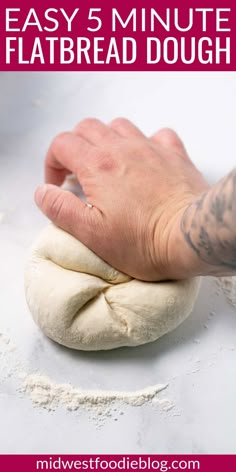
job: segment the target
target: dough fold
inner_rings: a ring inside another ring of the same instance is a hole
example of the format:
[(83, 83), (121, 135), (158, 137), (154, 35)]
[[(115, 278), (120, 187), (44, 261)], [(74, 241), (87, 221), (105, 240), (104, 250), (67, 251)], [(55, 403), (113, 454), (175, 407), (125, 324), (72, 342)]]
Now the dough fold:
[(51, 223), (41, 234), (31, 249), (25, 268), (25, 287), (26, 299), (31, 313), (36, 323), (49, 338), (67, 347), (80, 350), (104, 350), (116, 348), (123, 346), (135, 346), (154, 341), (175, 328), (184, 321), (191, 312), (199, 290), (200, 282), (199, 278), (181, 281), (155, 283), (138, 281), (116, 270), (97, 256), (80, 242), (70, 235)]

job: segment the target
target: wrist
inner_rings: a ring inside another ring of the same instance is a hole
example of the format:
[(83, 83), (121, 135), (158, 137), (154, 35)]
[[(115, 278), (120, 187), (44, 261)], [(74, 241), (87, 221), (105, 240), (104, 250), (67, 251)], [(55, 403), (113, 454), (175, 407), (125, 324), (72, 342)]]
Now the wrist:
[(186, 229), (184, 222), (186, 215), (191, 214), (195, 202), (198, 197), (194, 197), (176, 214), (169, 240), (168, 254), (169, 254), (169, 276), (173, 279), (184, 279), (199, 276), (210, 275), (214, 275), (216, 267), (204, 261), (200, 256), (197, 249), (192, 242), (190, 234), (190, 229)]
[[(169, 249), (171, 256), (171, 278), (180, 279), (184, 279), (199, 276), (210, 276), (219, 275), (219, 267), (215, 264), (211, 264), (203, 260), (201, 256), (191, 240), (190, 231), (187, 231), (183, 223), (186, 217), (192, 210), (193, 202), (192, 202), (184, 208), (177, 216), (170, 240), (170, 249)], [(221, 269), (221, 275), (227, 275), (230, 271)]]

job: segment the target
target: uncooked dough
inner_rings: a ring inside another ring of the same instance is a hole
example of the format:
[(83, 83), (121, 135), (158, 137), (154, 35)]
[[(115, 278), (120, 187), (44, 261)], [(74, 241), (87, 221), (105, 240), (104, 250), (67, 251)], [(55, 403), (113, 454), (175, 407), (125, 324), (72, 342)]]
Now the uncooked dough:
[(49, 338), (65, 346), (80, 350), (103, 350), (127, 346), (135, 346), (154, 341), (175, 328), (186, 319), (191, 312), (199, 290), (200, 282), (199, 278), (184, 281), (153, 283), (138, 281), (116, 270), (102, 260), (75, 238), (52, 224), (50, 224), (41, 234), (32, 249), (27, 262), (25, 273), (25, 279), (26, 297), (29, 308), (36, 323)]

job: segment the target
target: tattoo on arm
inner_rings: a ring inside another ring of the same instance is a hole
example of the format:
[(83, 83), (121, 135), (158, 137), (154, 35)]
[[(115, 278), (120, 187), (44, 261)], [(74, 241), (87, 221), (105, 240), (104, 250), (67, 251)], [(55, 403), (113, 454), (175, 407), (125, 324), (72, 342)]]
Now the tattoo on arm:
[(211, 265), (236, 270), (236, 168), (229, 175), (212, 188), (186, 209), (181, 222), (181, 229), (185, 239), (188, 244), (197, 254), (201, 260)]

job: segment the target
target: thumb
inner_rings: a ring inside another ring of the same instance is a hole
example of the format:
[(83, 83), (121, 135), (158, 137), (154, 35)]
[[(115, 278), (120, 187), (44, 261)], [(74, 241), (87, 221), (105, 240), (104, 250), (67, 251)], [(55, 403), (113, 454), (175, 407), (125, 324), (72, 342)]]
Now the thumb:
[(72, 193), (54, 185), (46, 184), (38, 188), (35, 193), (35, 201), (40, 210), (55, 224), (75, 237), (92, 249), (94, 245), (94, 239), (96, 232), (93, 227), (96, 225), (96, 220), (100, 214), (99, 210), (89, 204), (84, 203), (76, 196)]

